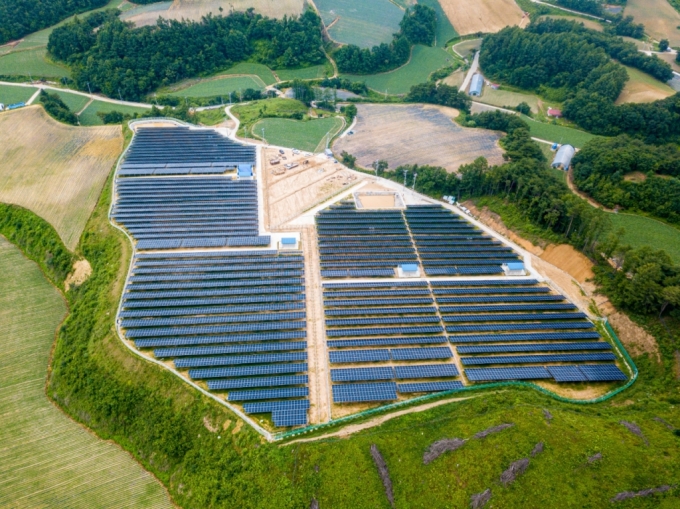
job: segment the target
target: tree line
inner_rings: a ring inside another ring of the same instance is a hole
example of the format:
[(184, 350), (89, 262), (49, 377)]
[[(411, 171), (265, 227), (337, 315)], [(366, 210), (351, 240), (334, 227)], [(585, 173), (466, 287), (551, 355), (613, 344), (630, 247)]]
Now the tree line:
[(206, 16), (200, 22), (159, 20), (155, 25), (137, 28), (118, 19), (116, 12), (99, 13), (82, 20), (78, 19), (54, 30), (49, 39), (48, 50), (55, 59), (66, 63), (70, 66), (74, 80), (79, 88), (131, 100), (139, 100), (154, 89), (191, 77), (215, 72), (246, 60), (265, 64), (275, 69), (315, 65), (326, 61), (322, 48), (321, 20), (314, 11), (308, 10), (298, 17), (285, 17), (279, 20), (265, 17), (250, 10), (243, 12), (234, 12), (226, 16)]
[(0, 0), (0, 45), (53, 25), (72, 15), (101, 7), (107, 4), (109, 0)]
[(346, 45), (333, 52), (339, 71), (354, 74), (373, 74), (392, 70), (405, 64), (410, 57), (412, 46), (418, 44), (429, 46), (434, 44), (436, 34), (437, 20), (435, 11), (431, 8), (417, 3), (412, 7), (407, 9), (400, 23), (400, 31), (393, 36), (393, 40), (389, 44), (383, 43), (370, 49), (359, 47), (355, 45)]

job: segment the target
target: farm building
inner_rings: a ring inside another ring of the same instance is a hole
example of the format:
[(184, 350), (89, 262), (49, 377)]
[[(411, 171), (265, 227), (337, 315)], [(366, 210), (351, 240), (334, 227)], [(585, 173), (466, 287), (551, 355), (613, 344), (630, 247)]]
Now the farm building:
[(482, 75), (478, 73), (473, 75), (471, 82), (469, 93), (470, 96), (481, 96), (484, 81)]
[(285, 237), (280, 240), (280, 245), (279, 249), (284, 250), (297, 250), (298, 248), (298, 240), (294, 237)]
[(407, 263), (403, 264), (400, 264), (398, 268), (398, 273), (400, 277), (414, 277), (418, 278), (420, 275), (419, 265), (415, 263)]
[(553, 108), (549, 108), (547, 113), (549, 117), (559, 118), (562, 117), (562, 113), (561, 110)]
[(253, 169), (252, 165), (248, 164), (239, 164), (238, 167), (238, 177), (241, 178), (252, 178), (253, 176)]
[(575, 149), (572, 145), (565, 144), (560, 147), (556, 154), (554, 159), (552, 163), (552, 167), (562, 169), (566, 171), (569, 169), (572, 159), (575, 153)]
[(502, 265), (502, 269), (506, 276), (522, 276), (526, 275), (524, 264), (520, 262), (510, 262)]

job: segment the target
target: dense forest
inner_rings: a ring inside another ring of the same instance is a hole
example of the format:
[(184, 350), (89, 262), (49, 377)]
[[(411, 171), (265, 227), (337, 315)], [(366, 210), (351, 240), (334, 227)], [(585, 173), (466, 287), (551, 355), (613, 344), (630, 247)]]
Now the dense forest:
[(419, 85), (413, 86), (405, 99), (408, 102), (414, 102), (436, 104), (455, 108), (469, 113), (472, 100), (465, 92), (460, 92), (457, 88), (444, 84), (437, 84), (431, 81)]
[(101, 7), (107, 4), (109, 0), (0, 0), (0, 45), (10, 41), (19, 39), (24, 36), (55, 24), (72, 15)]
[(602, 16), (604, 12), (603, 5), (599, 0), (556, 0), (555, 3), (560, 6), (573, 10), (591, 14), (597, 16)]
[(641, 70), (662, 81), (667, 81), (673, 77), (669, 64), (654, 56), (650, 57), (638, 51), (634, 44), (625, 42), (620, 38), (586, 29), (582, 24), (566, 20), (547, 19), (530, 25), (525, 31), (513, 26), (484, 37), (479, 61), (487, 76), (495, 80), (537, 92), (550, 99), (566, 102), (563, 111), (566, 117), (592, 133), (613, 136), (625, 133), (643, 138), (654, 143), (680, 136), (680, 95), (651, 103), (616, 106), (614, 102), (623, 88), (628, 78), (626, 70), (612, 59)]
[(321, 20), (314, 11), (308, 10), (299, 17), (285, 17), (280, 20), (266, 18), (250, 10), (246, 12), (235, 12), (225, 16), (207, 16), (199, 22), (159, 20), (156, 25), (137, 28), (118, 19), (113, 12), (74, 21), (54, 30), (49, 39), (48, 50), (53, 57), (70, 65), (74, 80), (81, 89), (90, 89), (111, 96), (120, 96), (129, 100), (138, 100), (154, 89), (183, 79), (217, 71), (245, 60), (262, 63), (275, 68), (309, 66), (323, 63), (326, 59), (322, 49)]
[(400, 24), (400, 31), (394, 35), (393, 41), (389, 44), (383, 43), (370, 49), (362, 49), (355, 45), (347, 45), (340, 48), (333, 54), (340, 71), (353, 74), (370, 74), (389, 71), (405, 64), (409, 59), (412, 46), (416, 44), (431, 46), (435, 41), (437, 21), (435, 11), (427, 6), (417, 4), (407, 10)]
[[(671, 144), (659, 146), (649, 145), (624, 135), (614, 138), (589, 142), (575, 157), (573, 163), (573, 179), (578, 188), (609, 208), (622, 207), (626, 209), (642, 211), (675, 223), (680, 223), (680, 179), (680, 151), (676, 145)], [(642, 175), (633, 180), (626, 180), (626, 176), (635, 172)]]
[(61, 99), (56, 93), (48, 93), (44, 90), (41, 90), (39, 97), (40, 102), (48, 113), (50, 115), (58, 121), (73, 125), (78, 125), (78, 118)]

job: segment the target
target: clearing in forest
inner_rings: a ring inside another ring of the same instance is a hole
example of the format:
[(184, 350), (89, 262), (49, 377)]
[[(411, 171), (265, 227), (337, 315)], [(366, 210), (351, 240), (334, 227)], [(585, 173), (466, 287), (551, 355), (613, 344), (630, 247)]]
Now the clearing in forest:
[(267, 143), (278, 146), (289, 147), (311, 152), (319, 152), (324, 151), (327, 137), (330, 141), (344, 126), (343, 118), (338, 117), (329, 117), (321, 119), (313, 119), (304, 121), (276, 118), (266, 118), (256, 123), (251, 130), (255, 137), (261, 137), (264, 128), (264, 137)]
[(234, 99), (238, 100), (239, 93), (248, 89), (264, 91), (265, 86), (264, 82), (256, 76), (230, 76), (207, 80), (170, 94), (174, 96), (202, 98), (205, 97), (229, 97), (230, 94), (234, 94)]
[(514, 0), (440, 0), (441, 6), (458, 33), (462, 36), (479, 32), (484, 33), (496, 33), (506, 26), (519, 25), (524, 19), (524, 14)]
[(680, 45), (680, 30), (676, 27), (680, 26), (680, 13), (674, 9), (667, 0), (628, 0), (627, 5), (624, 11), (624, 15), (629, 15), (634, 17), (635, 22), (644, 24), (646, 33), (656, 40), (664, 39), (668, 39), (671, 46), (676, 46)]
[(103, 120), (96, 114), (100, 112), (107, 113), (116, 111), (126, 115), (142, 114), (150, 110), (144, 108), (124, 105), (96, 100), (91, 103), (82, 113), (79, 118), (81, 125), (86, 126), (99, 126), (104, 125)]
[(645, 103), (668, 98), (676, 93), (671, 87), (647, 74), (631, 67), (626, 67), (630, 79), (625, 85), (615, 104), (632, 103)]
[(368, 169), (375, 160), (387, 160), (391, 169), (403, 165), (412, 164), (441, 166), (454, 173), (462, 164), (470, 163), (480, 156), (486, 157), (491, 165), (503, 163), (502, 151), (498, 144), (500, 134), (487, 130), (462, 128), (452, 120), (459, 113), (453, 109), (428, 105), (381, 105), (363, 104), (358, 106), (357, 124), (354, 129), (355, 134), (341, 138), (334, 144), (334, 152), (338, 154), (345, 151), (357, 157), (357, 164)]
[(624, 234), (620, 239), (621, 244), (625, 245), (629, 245), (635, 248), (646, 246), (656, 249), (663, 248), (669, 255), (675, 263), (680, 263), (680, 229), (657, 220), (637, 215), (620, 213), (616, 214), (612, 213), (608, 215), (612, 224), (611, 232), (615, 232), (621, 228), (625, 230)]
[(0, 344), (3, 354), (0, 364), (0, 372), (3, 382), (0, 399), (0, 507), (66, 507), (74, 509), (107, 508), (172, 508), (164, 488), (125, 452), (115, 445), (101, 440), (67, 417), (48, 400), (44, 392), (49, 359), (55, 331), (67, 312), (65, 302), (57, 290), (48, 283), (36, 264), (26, 259), (16, 247), (0, 237)]
[(393, 34), (399, 31), (399, 24), (405, 12), (389, 0), (373, 0), (369, 2), (362, 0), (315, 0), (316, 5), (331, 38), (335, 41), (342, 44), (353, 44), (363, 48), (370, 48), (379, 44), (391, 42)]
[(47, 115), (40, 106), (32, 106), (0, 114), (0, 162), (0, 202), (15, 204), (29, 209), (52, 224), (68, 248), (75, 249), (85, 225), (95, 206), (108, 175), (120, 154), (123, 146), (123, 139), (120, 126), (111, 126), (92, 128), (72, 127), (58, 122)]

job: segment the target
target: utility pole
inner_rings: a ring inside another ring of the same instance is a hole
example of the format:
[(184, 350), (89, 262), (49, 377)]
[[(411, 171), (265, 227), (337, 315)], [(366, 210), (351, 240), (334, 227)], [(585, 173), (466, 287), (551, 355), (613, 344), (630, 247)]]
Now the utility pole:
[(412, 188), (414, 191), (415, 187), (416, 181), (418, 173), (414, 173), (413, 186)]
[(120, 87), (118, 90), (119, 92), (119, 97), (121, 101), (123, 101)]
[(90, 84), (88, 81), (87, 84), (90, 95), (92, 95), (91, 88), (90, 89)]
[(403, 172), (404, 176), (404, 187), (407, 188), (407, 181), (406, 183), (407, 175), (407, 171), (405, 168)]
[(375, 172), (376, 178), (378, 175), (378, 161), (374, 161), (372, 164), (373, 167)]

